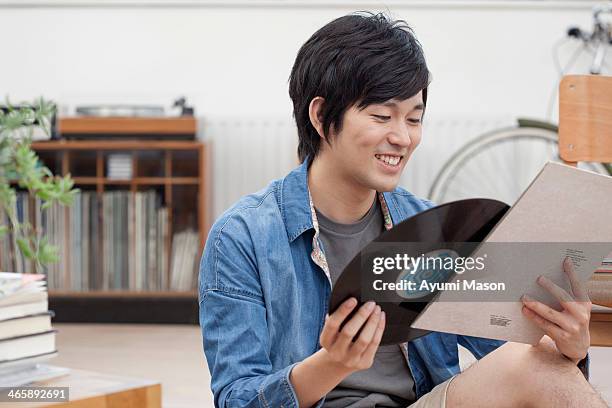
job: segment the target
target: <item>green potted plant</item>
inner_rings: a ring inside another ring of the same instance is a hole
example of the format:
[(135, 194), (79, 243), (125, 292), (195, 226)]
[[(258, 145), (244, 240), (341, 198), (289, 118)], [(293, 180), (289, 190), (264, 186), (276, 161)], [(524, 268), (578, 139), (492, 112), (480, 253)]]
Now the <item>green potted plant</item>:
[(20, 222), (15, 211), (16, 192), (17, 188), (27, 191), (31, 197), (38, 197), (42, 203), (41, 210), (45, 211), (56, 202), (65, 206), (70, 206), (79, 189), (73, 189), (74, 183), (69, 174), (62, 177), (53, 175), (51, 171), (41, 163), (37, 155), (31, 148), (32, 134), (35, 127), (39, 126), (50, 135), (51, 129), (51, 119), (55, 113), (55, 104), (40, 98), (32, 104), (22, 104), (13, 107), (8, 101), (0, 111), (0, 207), (4, 215), (0, 220), (0, 238), (6, 238), (9, 234), (11, 255), (15, 260), (18, 251), (35, 266), (32, 273), (44, 273), (43, 266), (59, 261), (58, 248), (50, 244), (40, 226)]

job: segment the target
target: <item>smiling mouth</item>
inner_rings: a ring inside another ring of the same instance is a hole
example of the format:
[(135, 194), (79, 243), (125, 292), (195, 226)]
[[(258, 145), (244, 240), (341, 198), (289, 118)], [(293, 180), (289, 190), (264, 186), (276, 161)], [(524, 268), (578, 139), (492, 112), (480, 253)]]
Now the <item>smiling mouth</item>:
[(380, 161), (386, 164), (386, 165), (394, 167), (399, 165), (403, 156), (397, 156), (380, 154), (376, 154), (375, 157)]

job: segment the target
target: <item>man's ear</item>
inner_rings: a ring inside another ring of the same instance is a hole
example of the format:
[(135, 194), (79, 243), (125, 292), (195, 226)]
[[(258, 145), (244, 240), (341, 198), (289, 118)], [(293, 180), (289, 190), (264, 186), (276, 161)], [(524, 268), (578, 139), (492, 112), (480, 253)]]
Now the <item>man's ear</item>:
[(325, 135), (323, 131), (323, 124), (322, 109), (324, 105), (325, 101), (323, 97), (317, 96), (311, 100), (309, 107), (309, 116), (311, 123), (321, 138), (325, 140)]

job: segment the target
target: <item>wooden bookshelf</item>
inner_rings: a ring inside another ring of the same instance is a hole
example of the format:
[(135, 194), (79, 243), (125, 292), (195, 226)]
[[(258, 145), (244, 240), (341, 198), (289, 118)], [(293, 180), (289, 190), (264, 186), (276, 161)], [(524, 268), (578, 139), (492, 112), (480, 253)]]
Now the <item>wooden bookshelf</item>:
[(55, 297), (72, 298), (89, 298), (93, 296), (103, 299), (115, 299), (128, 297), (141, 298), (185, 298), (190, 299), (197, 298), (197, 291), (130, 291), (124, 290), (102, 291), (79, 292), (55, 290), (51, 292)]
[(124, 291), (99, 291), (85, 292), (49, 291), (49, 309), (55, 312), (54, 323), (123, 323), (176, 324), (198, 324), (198, 311), (197, 292), (193, 291), (185, 292), (164, 291), (146, 292)]
[(124, 180), (104, 178), (101, 179), (96, 177), (73, 177), (74, 183), (82, 185), (95, 185), (99, 184), (110, 185), (163, 185), (168, 184), (181, 185), (198, 185), (200, 182), (199, 178), (195, 177), (171, 177), (167, 178), (159, 177), (139, 177), (128, 180)]
[[(125, 191), (133, 193), (155, 190), (167, 211), (168, 233), (164, 248), (172, 248), (173, 233), (189, 228), (197, 231), (199, 244), (198, 255), (203, 249), (208, 229), (207, 186), (206, 163), (208, 159), (206, 143), (190, 140), (125, 140), (111, 137), (107, 140), (57, 140), (32, 143), (32, 147), (46, 166), (55, 174), (70, 174), (75, 183), (75, 187), (97, 196), (99, 203), (106, 191)], [(123, 288), (100, 288), (89, 290), (51, 287), (49, 291), (49, 308), (55, 311), (55, 322), (118, 322), (141, 323), (198, 323), (197, 291), (193, 288), (189, 290), (134, 290)], [(137, 133), (141, 134), (154, 133), (158, 135), (195, 133), (196, 123), (193, 118), (163, 119), (85, 118), (60, 119), (60, 132), (79, 134), (93, 133), (99, 135), (106, 133), (110, 135)], [(107, 159), (113, 152), (131, 155), (132, 175), (129, 179), (114, 179), (109, 177)], [(132, 256), (136, 242), (127, 242), (128, 257)], [(171, 271), (171, 251), (169, 250), (166, 267), (169, 275)], [(65, 275), (70, 276), (70, 261)], [(197, 286), (197, 270), (193, 279)], [(70, 234), (70, 228), (66, 227), (65, 234)], [(167, 276), (166, 283), (171, 283), (171, 277)], [(106, 262), (106, 253), (102, 258), (102, 262)], [(69, 247), (66, 255), (70, 259)], [(130, 270), (120, 272), (132, 274)], [(134, 205), (133, 198), (129, 205)]]
[[(55, 152), (60, 154), (59, 161), (60, 170), (54, 173), (65, 175), (70, 173), (77, 188), (86, 185), (96, 186), (99, 193), (104, 192), (107, 185), (126, 185), (131, 187), (131, 191), (137, 191), (136, 187), (142, 185), (153, 185), (164, 186), (166, 190), (167, 205), (172, 206), (172, 185), (193, 185), (198, 187), (199, 195), (197, 214), (201, 247), (203, 248), (206, 238), (207, 207), (205, 200), (206, 177), (205, 172), (206, 146), (203, 142), (179, 141), (164, 142), (154, 141), (62, 141), (33, 142), (32, 147), (40, 156), (42, 152)], [(165, 175), (161, 177), (133, 177), (129, 180), (117, 179), (110, 179), (104, 175), (104, 159), (103, 152), (116, 152), (118, 151), (132, 154), (134, 167), (132, 171), (135, 175), (138, 167), (138, 151), (157, 151), (164, 152), (164, 164)], [(173, 177), (172, 172), (172, 151), (197, 151), (197, 164), (198, 174), (191, 177)], [(78, 157), (83, 151), (96, 152), (96, 175), (89, 177), (83, 177), (71, 171), (71, 161)], [(55, 166), (57, 171), (57, 162)], [(45, 163), (44, 156), (42, 158)]]

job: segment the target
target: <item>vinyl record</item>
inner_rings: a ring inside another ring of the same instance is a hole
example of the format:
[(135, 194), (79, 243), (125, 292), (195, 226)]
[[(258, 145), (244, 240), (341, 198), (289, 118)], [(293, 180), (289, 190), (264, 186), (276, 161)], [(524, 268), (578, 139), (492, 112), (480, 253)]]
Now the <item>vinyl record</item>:
[[(400, 243), (412, 243), (411, 247), (415, 253), (409, 255), (417, 257), (423, 253), (432, 253), (443, 258), (449, 256), (470, 256), (476, 245), (484, 239), (510, 207), (502, 202), (490, 199), (466, 199), (441, 205), (417, 214), (396, 225), (390, 230), (384, 232), (351, 260), (333, 286), (329, 310), (334, 311), (342, 302), (351, 297), (355, 297), (359, 302), (357, 309), (362, 303), (374, 299), (386, 314), (386, 326), (381, 343), (382, 345), (402, 343), (427, 334), (428, 331), (410, 328), (411, 324), (422, 311), (430, 300), (435, 297), (436, 293), (416, 294), (419, 298), (415, 299), (415, 293), (407, 294), (399, 292), (395, 294), (385, 294), (385, 299), (371, 297), (365, 288), (370, 288), (377, 277), (371, 270), (361, 271), (364, 260), (368, 261), (376, 254)], [(434, 270), (428, 272), (427, 279), (439, 281), (448, 281), (451, 277)], [(403, 279), (409, 276), (403, 271), (398, 271), (391, 279)]]

